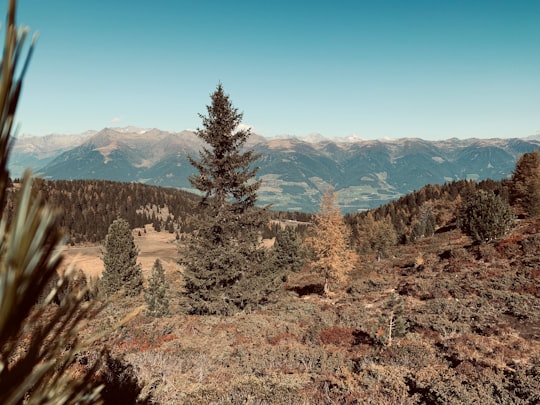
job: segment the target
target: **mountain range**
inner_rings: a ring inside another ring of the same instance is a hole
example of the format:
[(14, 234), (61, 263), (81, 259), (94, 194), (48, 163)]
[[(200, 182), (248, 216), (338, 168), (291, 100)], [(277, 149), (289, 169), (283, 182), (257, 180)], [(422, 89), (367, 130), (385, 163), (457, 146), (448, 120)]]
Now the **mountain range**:
[[(272, 204), (273, 209), (286, 210), (317, 211), (321, 191), (332, 185), (338, 191), (340, 206), (345, 213), (374, 207), (418, 189), (427, 184), (438, 184), (461, 179), (481, 180), (489, 178), (497, 181), (510, 176), (520, 155), (540, 148), (540, 139), (536, 137), (501, 139), (452, 139), (437, 141), (429, 141), (416, 138), (405, 138), (392, 140), (326, 139), (316, 135), (303, 139), (293, 137), (267, 138), (253, 134), (246, 145), (260, 154), (258, 177), (263, 180), (258, 199), (261, 204)], [(187, 159), (188, 154), (196, 158), (203, 144), (193, 131), (169, 132), (156, 129), (126, 128), (110, 128), (73, 135), (22, 136), (16, 139), (11, 153), (10, 168), (12, 177), (21, 176), (24, 168), (29, 167), (39, 176), (48, 179), (98, 179), (128, 182), (139, 182), (194, 191), (187, 178), (195, 171)]]

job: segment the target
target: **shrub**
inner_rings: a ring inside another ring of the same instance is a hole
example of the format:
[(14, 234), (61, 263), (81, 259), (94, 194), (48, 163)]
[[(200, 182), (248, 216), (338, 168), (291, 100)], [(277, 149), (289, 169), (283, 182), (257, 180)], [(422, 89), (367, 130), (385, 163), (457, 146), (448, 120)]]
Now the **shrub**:
[(133, 366), (121, 357), (114, 357), (106, 350), (104, 365), (100, 370), (99, 381), (104, 387), (101, 395), (104, 405), (114, 405), (118, 404), (133, 405), (146, 405), (152, 403), (150, 397), (142, 397), (141, 392), (143, 388), (140, 383)]
[(476, 242), (487, 243), (504, 236), (514, 225), (515, 221), (515, 217), (509, 204), (491, 191), (479, 190), (467, 197), (459, 209), (458, 220), (460, 228)]

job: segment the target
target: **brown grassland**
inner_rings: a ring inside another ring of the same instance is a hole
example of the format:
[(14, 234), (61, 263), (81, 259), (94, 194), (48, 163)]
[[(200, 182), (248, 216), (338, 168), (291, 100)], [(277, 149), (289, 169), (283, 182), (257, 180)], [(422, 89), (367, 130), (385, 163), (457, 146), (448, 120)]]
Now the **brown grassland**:
[[(146, 225), (147, 233), (141, 232), (141, 236), (138, 236), (139, 229), (133, 231), (135, 242), (139, 249), (138, 261), (141, 265), (146, 276), (148, 275), (156, 258), (159, 258), (171, 272), (176, 268), (178, 259), (178, 245), (176, 244), (175, 235), (167, 232), (155, 232), (151, 225)], [(65, 264), (72, 265), (81, 270), (89, 277), (97, 277), (102, 273), (104, 265), (101, 258), (103, 249), (101, 245), (91, 244), (68, 246), (65, 251)]]
[[(457, 229), (442, 232), (413, 244), (396, 246), (390, 253), (390, 258), (379, 261), (372, 255), (361, 256), (346, 284), (332, 287), (336, 294), (329, 298), (321, 295), (323, 280), (304, 271), (292, 274), (266, 307), (231, 317), (186, 315), (181, 313), (182, 270), (176, 262), (178, 253), (174, 235), (154, 232), (149, 226), (141, 237), (134, 231), (144, 275), (148, 277), (154, 258), (161, 258), (170, 286), (171, 317), (154, 319), (140, 313), (128, 324), (107, 336), (104, 342), (113, 353), (131, 365), (144, 394), (149, 395), (156, 404), (244, 404), (312, 404), (429, 404), (500, 403), (533, 404), (540, 402), (540, 220), (520, 220), (517, 228), (503, 240), (493, 244), (475, 245)], [(107, 328), (144, 302), (142, 295), (136, 298), (121, 298), (114, 301), (90, 323), (84, 333)], [(102, 269), (98, 247), (68, 247), (66, 264), (71, 261), (93, 277)], [(389, 340), (389, 323), (395, 320), (392, 330), (393, 340)]]

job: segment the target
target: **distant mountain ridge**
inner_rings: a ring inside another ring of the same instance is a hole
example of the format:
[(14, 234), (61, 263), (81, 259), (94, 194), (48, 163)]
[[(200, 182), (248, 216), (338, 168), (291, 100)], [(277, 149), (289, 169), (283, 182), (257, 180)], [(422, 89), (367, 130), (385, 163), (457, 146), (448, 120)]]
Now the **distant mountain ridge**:
[[(311, 141), (290, 137), (269, 139), (253, 134), (247, 146), (260, 153), (258, 177), (264, 181), (258, 196), (261, 204), (273, 204), (274, 209), (316, 211), (321, 191), (332, 185), (339, 193), (339, 201), (344, 212), (374, 207), (429, 184), (442, 184), (449, 181), (463, 179), (503, 179), (511, 174), (520, 155), (540, 148), (540, 141), (537, 137), (502, 139), (451, 139), (440, 141), (428, 141), (416, 138), (405, 138), (393, 140), (325, 139), (315, 134)], [(144, 183), (192, 190), (188, 178), (194, 171), (187, 158), (188, 154), (195, 157), (204, 144), (192, 131), (168, 132), (160, 129), (120, 128), (106, 128), (100, 131), (89, 131), (79, 135), (49, 135), (45, 137), (22, 137), (15, 140), (10, 165), (13, 177), (20, 176), (24, 167), (30, 167), (39, 175), (48, 179), (97, 179)]]

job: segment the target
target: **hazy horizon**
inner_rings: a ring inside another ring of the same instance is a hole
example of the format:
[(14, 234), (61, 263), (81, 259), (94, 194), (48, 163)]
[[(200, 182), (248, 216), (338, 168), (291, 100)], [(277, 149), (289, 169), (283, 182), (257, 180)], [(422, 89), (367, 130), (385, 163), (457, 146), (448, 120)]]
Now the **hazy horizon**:
[[(206, 112), (209, 96), (220, 82), (255, 133), (270, 138), (286, 135), (304, 137), (318, 132), (327, 138), (354, 136), (365, 139), (416, 137), (427, 140), (458, 138), (503, 138), (532, 136), (540, 133), (540, 92), (538, 39), (540, 35), (540, 3), (536, 1), (388, 1), (384, 2), (348, 1), (336, 3), (321, 1), (274, 2), (263, 4), (244, 1), (223, 2), (217, 1), (192, 2), (167, 0), (157, 3), (142, 1), (86, 2), (28, 0), (19, 4), (18, 22), (40, 35), (23, 89), (17, 121), (22, 135), (75, 134), (103, 128), (132, 126), (177, 132), (201, 126), (198, 114)], [(5, 3), (0, 10), (5, 15)]]
[[(519, 139), (536, 138), (540, 138), (540, 133), (520, 136), (504, 137), (486, 137), (482, 138), (476, 137), (455, 137), (447, 138), (429, 139), (418, 137), (393, 137), (365, 138), (354, 135), (343, 136), (337, 135), (333, 136), (329, 136), (316, 132), (303, 135), (289, 134), (266, 135), (258, 133), (254, 127), (242, 124), (242, 126), (251, 127), (252, 135), (259, 136), (264, 138), (269, 141), (283, 139), (298, 139), (310, 142), (317, 142), (321, 140), (348, 142), (365, 141), (397, 141), (407, 139), (417, 139), (434, 142), (441, 141), (448, 141), (453, 139), (457, 139), (462, 141), (467, 140), (511, 139), (514, 138)], [(191, 128), (187, 128), (176, 130), (171, 130), (153, 127), (151, 128), (143, 128), (129, 125), (123, 126), (110, 126), (99, 129), (90, 129), (76, 133), (67, 133), (53, 132), (39, 135), (27, 133), (20, 131), (14, 138), (39, 138), (49, 136), (71, 136), (75, 137), (83, 135), (89, 135), (91, 136), (107, 129), (111, 129), (120, 132), (132, 134), (137, 131), (150, 132), (148, 131), (156, 130), (173, 134), (178, 134), (185, 131), (195, 132), (197, 129)]]

